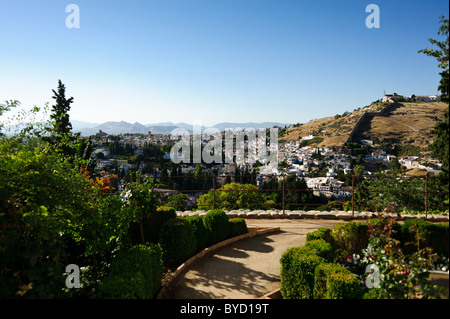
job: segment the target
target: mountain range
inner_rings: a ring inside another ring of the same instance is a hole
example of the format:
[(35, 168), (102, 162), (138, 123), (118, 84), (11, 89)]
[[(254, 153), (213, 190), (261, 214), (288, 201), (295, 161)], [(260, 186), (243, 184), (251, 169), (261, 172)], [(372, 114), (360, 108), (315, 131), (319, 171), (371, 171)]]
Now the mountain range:
[[(183, 128), (192, 133), (193, 127), (191, 124), (183, 123), (164, 122), (151, 124), (143, 124), (136, 122), (132, 124), (124, 121), (117, 122), (111, 121), (100, 124), (80, 121), (75, 120), (71, 120), (73, 132), (80, 132), (82, 136), (88, 136), (97, 134), (100, 130), (106, 133), (115, 135), (129, 133), (137, 133), (146, 134), (150, 131), (154, 134), (170, 134), (174, 128)], [(246, 123), (239, 123), (223, 122), (210, 126), (220, 130), (221, 131), (228, 129), (243, 128), (241, 129), (251, 128), (255, 129), (266, 128), (271, 128), (275, 126), (283, 127), (289, 124), (284, 123), (272, 122), (254, 123), (250, 122)], [(206, 127), (207, 126), (201, 126), (202, 132)]]

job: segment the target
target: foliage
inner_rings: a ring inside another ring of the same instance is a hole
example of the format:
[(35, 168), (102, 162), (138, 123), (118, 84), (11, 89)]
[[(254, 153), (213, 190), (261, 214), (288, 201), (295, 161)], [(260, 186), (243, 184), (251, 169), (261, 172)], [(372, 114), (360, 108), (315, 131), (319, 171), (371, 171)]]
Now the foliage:
[(209, 233), (210, 244), (214, 244), (221, 241), (225, 240), (230, 237), (231, 230), (227, 215), (221, 210), (212, 210), (203, 217), (203, 221), (205, 226)]
[(233, 218), (229, 220), (231, 232), (231, 237), (233, 237), (248, 233), (248, 230), (245, 219), (241, 218)]
[[(40, 139), (28, 136), (25, 142), (19, 137), (0, 140), (0, 254), (1, 266), (0, 275), (2, 282), (9, 283), (1, 286), (2, 295), (9, 297), (14, 296), (16, 287), (31, 284), (33, 288), (27, 291), (24, 297), (48, 298), (61, 296), (63, 283), (57, 273), (64, 273), (65, 266), (71, 261), (90, 256), (97, 256), (93, 266), (97, 267), (102, 258), (108, 258), (108, 253), (114, 250), (117, 245), (117, 239), (126, 231), (124, 220), (126, 216), (120, 213), (123, 204), (119, 197), (109, 193), (109, 178), (90, 178), (86, 171), (77, 169), (67, 160), (61, 159), (60, 155), (52, 149), (51, 145)], [(74, 246), (81, 247), (81, 253), (71, 250)]]
[(196, 238), (192, 224), (187, 220), (180, 217), (169, 219), (162, 227), (160, 237), (160, 243), (163, 253), (163, 259), (164, 265), (171, 267), (180, 263), (191, 257), (195, 252), (197, 247)]
[(320, 239), (324, 240), (328, 243), (334, 248), (335, 248), (337, 244), (335, 238), (334, 238), (332, 233), (332, 229), (327, 227), (320, 227), (318, 230), (308, 233), (306, 239), (307, 243), (309, 241)]
[[(379, 212), (383, 209), (387, 212), (399, 212), (417, 209), (417, 207), (425, 207), (425, 179), (420, 177), (388, 176), (381, 174), (375, 178), (365, 179), (358, 183), (356, 187), (355, 198), (355, 209)], [(442, 179), (436, 176), (428, 179), (428, 207), (441, 207), (446, 196), (445, 191), (448, 191), (448, 185), (444, 187)]]
[(135, 245), (139, 242), (143, 244), (148, 241), (153, 242), (157, 242), (157, 236), (154, 229), (152, 229), (152, 223), (155, 218), (158, 203), (159, 193), (154, 191), (155, 185), (156, 187), (154, 180), (150, 178), (148, 179), (141, 178), (140, 174), (137, 174), (135, 183), (129, 183), (126, 187), (123, 195), (124, 199), (127, 204), (127, 214), (130, 218), (130, 226), (129, 231), (131, 240)]
[(280, 260), (281, 266), (281, 286), (280, 291), (284, 299), (313, 299), (314, 286), (315, 270), (317, 266), (324, 262), (324, 259), (316, 255), (303, 253), (301, 249), (296, 247), (287, 250), (282, 256)]
[(433, 249), (433, 251), (439, 255), (449, 257), (449, 223), (433, 223), (421, 220), (414, 219), (405, 221), (401, 227), (400, 231), (400, 235), (403, 247), (406, 253), (411, 253), (416, 252), (425, 247), (429, 247)]
[[(441, 93), (441, 100), (445, 102), (449, 102), (449, 23), (449, 19), (444, 16), (441, 16), (440, 21), (441, 25), (437, 34), (445, 38), (441, 41), (430, 38), (429, 40), (431, 44), (437, 47), (436, 49), (429, 49), (427, 48), (419, 51), (419, 53), (423, 53), (429, 56), (434, 57), (438, 60), (438, 67), (444, 70), (440, 73), (441, 77), (440, 83), (438, 88)], [(432, 132), (435, 137), (434, 141), (429, 147), (433, 155), (442, 161), (444, 174), (448, 177), (449, 171), (449, 110), (446, 111), (444, 121), (443, 121), (436, 124)]]
[(325, 299), (360, 299), (362, 294), (362, 290), (359, 282), (353, 273), (336, 272), (330, 274), (327, 279), (326, 286), (326, 292)]
[(201, 209), (213, 209), (214, 197), (215, 196), (215, 206), (224, 209), (247, 208), (257, 209), (263, 207), (264, 199), (262, 195), (259, 191), (256, 185), (235, 183), (230, 183), (223, 186), (215, 191), (215, 195), (214, 194), (212, 189), (206, 194), (201, 195), (198, 200), (198, 207)]
[(161, 249), (158, 245), (149, 244), (134, 246), (127, 250), (119, 252), (112, 261), (109, 275), (103, 279), (99, 287), (99, 291), (97, 297), (101, 298), (116, 299), (147, 299), (154, 298), (156, 294), (159, 290), (161, 285), (162, 271), (162, 254)]
[(187, 197), (185, 194), (179, 193), (177, 194), (176, 194), (169, 196), (169, 200), (167, 206), (170, 206), (176, 209), (177, 210), (182, 211), (186, 209), (187, 205)]
[(315, 240), (307, 241), (304, 247), (308, 248), (311, 252), (312, 253), (316, 255), (321, 257), (330, 262), (334, 260), (334, 252), (332, 246), (324, 240), (322, 239), (317, 239)]
[(200, 251), (205, 248), (206, 248), (210, 241), (209, 237), (209, 233), (204, 224), (203, 219), (201, 216), (190, 216), (186, 218), (191, 224), (193, 228), (196, 239), (196, 252)]
[(326, 299), (327, 295), (327, 282), (329, 277), (332, 273), (336, 273), (340, 272), (345, 273), (351, 273), (348, 269), (338, 264), (334, 263), (323, 263), (316, 267), (315, 272), (314, 295), (314, 299)]
[[(354, 273), (356, 273), (361, 281), (367, 280), (367, 274), (360, 271), (370, 265), (374, 265), (378, 268), (379, 274), (379, 289), (376, 293), (372, 293), (379, 297), (391, 299), (408, 299), (421, 297), (424, 298), (437, 298), (439, 290), (428, 282), (429, 271), (437, 257), (429, 247), (422, 248), (410, 255), (406, 255), (403, 251), (399, 240), (395, 239), (391, 236), (397, 232), (393, 229), (394, 221), (391, 219), (381, 219), (379, 222), (370, 224), (368, 231), (370, 236), (367, 248), (363, 249), (361, 254), (355, 254), (347, 259), (343, 264)], [(365, 298), (375, 297), (370, 295)]]
[(338, 249), (338, 255), (342, 257), (350, 255), (360, 252), (363, 248), (367, 247), (368, 240), (368, 236), (367, 232), (368, 228), (368, 224), (363, 222), (350, 222), (346, 223), (338, 224), (333, 228), (332, 235), (336, 242)]

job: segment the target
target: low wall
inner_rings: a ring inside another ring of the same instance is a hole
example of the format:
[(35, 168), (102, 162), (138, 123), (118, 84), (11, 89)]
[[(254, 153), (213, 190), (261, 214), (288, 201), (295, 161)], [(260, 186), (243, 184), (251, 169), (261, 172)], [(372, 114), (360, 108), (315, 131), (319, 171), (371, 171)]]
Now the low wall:
[[(333, 211), (329, 212), (325, 211), (313, 211), (291, 210), (285, 210), (284, 212), (281, 210), (231, 210), (229, 211), (225, 211), (229, 218), (260, 219), (326, 219), (349, 220), (360, 220), (374, 218), (378, 216), (378, 213), (370, 212), (359, 212), (355, 211), (355, 213), (342, 211)], [(431, 222), (449, 222), (449, 216), (447, 215), (422, 214), (382, 213), (380, 214), (384, 217), (391, 217), (396, 220), (419, 219), (425, 219)], [(209, 212), (200, 210), (195, 212), (189, 211), (183, 211), (185, 212), (178, 211), (176, 215), (180, 217), (195, 216), (204, 216)]]

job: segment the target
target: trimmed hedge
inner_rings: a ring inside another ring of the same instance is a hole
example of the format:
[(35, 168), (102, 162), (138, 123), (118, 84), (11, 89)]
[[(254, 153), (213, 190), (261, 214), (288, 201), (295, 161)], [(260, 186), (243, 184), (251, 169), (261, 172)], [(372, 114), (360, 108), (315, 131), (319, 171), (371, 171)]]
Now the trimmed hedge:
[(314, 294), (314, 299), (323, 299), (327, 298), (327, 284), (328, 278), (331, 274), (336, 273), (351, 273), (348, 269), (338, 264), (334, 263), (324, 263), (316, 267), (315, 273)]
[(154, 298), (161, 286), (162, 272), (162, 253), (161, 249), (158, 245), (148, 244), (134, 246), (127, 250), (119, 252), (113, 259), (111, 263), (109, 275), (101, 281), (97, 297), (111, 299), (145, 299)]
[(410, 242), (410, 245), (403, 245), (403, 249), (408, 253), (412, 253), (423, 247), (431, 247), (435, 253), (449, 257), (449, 223), (433, 223), (422, 220), (407, 220), (402, 224), (400, 231), (400, 236), (402, 243)]
[(162, 227), (160, 234), (160, 243), (163, 254), (163, 263), (168, 266), (173, 266), (186, 260), (192, 256), (196, 252), (197, 244), (196, 236), (192, 224), (186, 219), (179, 217), (168, 220)]
[[(175, 209), (170, 207), (161, 206), (157, 208), (156, 212), (152, 212), (151, 214), (144, 216), (142, 220), (144, 232), (144, 241), (156, 244), (159, 242), (159, 234), (164, 223), (171, 219), (177, 217)], [(140, 232), (140, 223), (136, 222), (131, 222), (129, 226), (129, 233), (132, 245), (142, 244)]]
[(207, 246), (209, 242), (209, 233), (205, 226), (204, 227), (203, 218), (200, 216), (190, 216), (186, 218), (189, 221), (193, 227), (197, 245), (196, 246), (196, 252), (198, 252), (207, 247)]
[(332, 234), (333, 229), (325, 227), (322, 227), (317, 230), (309, 233), (307, 235), (306, 242), (319, 239), (323, 239), (324, 240), (331, 245), (332, 245), (333, 248), (337, 246), (337, 244), (335, 239)]
[(231, 231), (230, 224), (227, 216), (225, 212), (221, 210), (212, 210), (203, 217), (203, 221), (206, 229), (208, 230), (209, 234), (210, 243), (211, 245), (219, 242), (225, 240), (230, 237)]
[(355, 253), (359, 253), (362, 249), (366, 248), (368, 244), (368, 222), (349, 222), (335, 225), (332, 231), (332, 236), (335, 238), (337, 247), (339, 251), (340, 255), (345, 257), (351, 255)]
[(315, 268), (326, 260), (314, 254), (305, 254), (303, 250), (295, 247), (287, 250), (282, 256), (280, 260), (281, 266), (281, 286), (280, 290), (281, 294), (284, 299), (309, 299), (313, 298), (315, 274)]
[(327, 280), (326, 287), (326, 299), (360, 299), (362, 296), (362, 290), (359, 281), (353, 273), (335, 272), (329, 275)]
[(307, 241), (304, 247), (310, 249), (312, 253), (319, 256), (323, 258), (329, 262), (332, 262), (334, 259), (334, 252), (332, 246), (324, 240), (322, 239), (316, 239), (318, 240)]
[(245, 219), (241, 218), (233, 218), (229, 220), (231, 232), (231, 237), (233, 237), (248, 233), (248, 230)]

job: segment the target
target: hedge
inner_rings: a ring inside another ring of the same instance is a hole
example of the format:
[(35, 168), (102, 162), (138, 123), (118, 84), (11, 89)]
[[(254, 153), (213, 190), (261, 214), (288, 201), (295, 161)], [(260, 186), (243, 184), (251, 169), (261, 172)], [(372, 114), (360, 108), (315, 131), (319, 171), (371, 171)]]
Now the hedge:
[(196, 251), (197, 247), (196, 236), (192, 224), (186, 219), (179, 217), (169, 219), (163, 226), (160, 233), (160, 243), (163, 254), (163, 261), (166, 266), (173, 266), (184, 261), (192, 256)]
[(435, 253), (449, 257), (449, 223), (433, 223), (421, 220), (406, 220), (401, 227), (400, 234), (402, 243), (410, 242), (410, 245), (403, 245), (403, 249), (408, 253), (413, 253), (419, 249), (427, 246), (432, 248)]
[(206, 229), (208, 230), (209, 234), (210, 243), (211, 245), (219, 242), (225, 240), (230, 237), (231, 231), (230, 224), (227, 215), (221, 210), (212, 210), (203, 217), (203, 221)]
[(305, 254), (303, 250), (295, 247), (287, 250), (282, 256), (280, 260), (281, 266), (281, 286), (280, 290), (281, 294), (284, 299), (313, 299), (315, 271), (316, 267), (326, 261), (322, 258), (313, 254)]
[(367, 247), (368, 243), (368, 222), (349, 222), (335, 225), (332, 232), (332, 235), (335, 239), (337, 248), (338, 248), (340, 255), (345, 257), (351, 255), (355, 253), (359, 253), (362, 249)]
[(245, 219), (241, 218), (233, 218), (229, 220), (231, 232), (231, 237), (233, 237), (248, 233), (248, 230)]
[(305, 247), (311, 250), (311, 252), (323, 258), (329, 262), (332, 262), (334, 259), (334, 252), (332, 246), (324, 240), (322, 239), (316, 239), (318, 240), (307, 241), (304, 247)]
[[(157, 210), (148, 215), (144, 216), (142, 220), (144, 232), (144, 241), (156, 244), (159, 242), (159, 236), (161, 229), (165, 222), (176, 217), (177, 217), (175, 209), (170, 207), (161, 206), (157, 208)], [(133, 245), (142, 244), (142, 241), (140, 233), (140, 223), (136, 222), (131, 222), (129, 226), (129, 233), (131, 241)]]
[(113, 259), (110, 266), (109, 275), (100, 282), (99, 289), (97, 297), (111, 299), (146, 299), (153, 298), (159, 290), (161, 286), (162, 272), (162, 254), (161, 249), (158, 245), (149, 244), (134, 246), (127, 250), (119, 252)]
[(329, 275), (327, 280), (326, 287), (326, 299), (360, 299), (362, 296), (362, 290), (359, 281), (353, 273), (335, 272)]
[(309, 233), (307, 235), (306, 242), (319, 239), (323, 239), (324, 240), (328, 243), (334, 248), (338, 245), (337, 244), (335, 239), (332, 234), (332, 229), (326, 227), (322, 227), (317, 230)]
[(333, 273), (351, 273), (348, 269), (338, 264), (334, 263), (324, 263), (317, 266), (315, 272), (314, 295), (314, 299), (323, 299), (327, 298), (327, 285), (328, 277)]
[(205, 226), (204, 227), (203, 218), (200, 216), (190, 216), (186, 218), (191, 224), (193, 228), (196, 239), (196, 252), (198, 252), (207, 247), (207, 246), (209, 242), (209, 233)]

